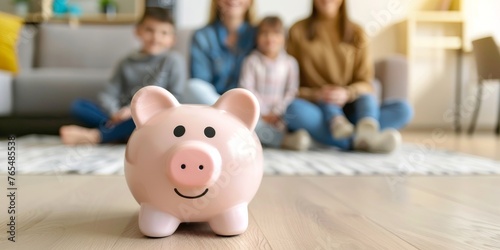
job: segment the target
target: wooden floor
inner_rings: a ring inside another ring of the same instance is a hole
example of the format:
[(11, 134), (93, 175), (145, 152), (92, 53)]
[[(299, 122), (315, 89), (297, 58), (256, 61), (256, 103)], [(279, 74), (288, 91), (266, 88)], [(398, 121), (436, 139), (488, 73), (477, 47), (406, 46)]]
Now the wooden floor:
[(478, 131), (472, 136), (464, 133), (457, 135), (453, 132), (436, 129), (432, 131), (404, 131), (403, 134), (404, 141), (412, 143), (422, 144), (430, 148), (438, 148), (451, 150), (484, 157), (500, 161), (500, 137), (498, 137), (491, 131)]
[[(8, 222), (5, 195), (0, 201), (0, 221), (2, 228), (0, 235), (0, 249), (324, 249), (500, 249), (500, 176), (476, 177), (265, 177), (258, 193), (250, 206), (250, 225), (247, 232), (237, 237), (216, 237), (205, 224), (182, 225), (173, 236), (161, 239), (151, 239), (142, 236), (138, 230), (137, 221), (138, 206), (130, 194), (123, 176), (78, 176), (65, 175), (61, 176), (18, 176), (17, 231), (16, 243), (7, 242), (6, 226)], [(499, 141), (490, 134), (483, 134), (473, 137), (457, 137), (449, 133), (447, 138), (436, 142), (437, 147), (453, 149), (498, 159)], [(427, 133), (404, 132), (407, 141), (423, 143), (433, 135)], [(0, 176), (0, 188), (6, 190), (6, 176)]]

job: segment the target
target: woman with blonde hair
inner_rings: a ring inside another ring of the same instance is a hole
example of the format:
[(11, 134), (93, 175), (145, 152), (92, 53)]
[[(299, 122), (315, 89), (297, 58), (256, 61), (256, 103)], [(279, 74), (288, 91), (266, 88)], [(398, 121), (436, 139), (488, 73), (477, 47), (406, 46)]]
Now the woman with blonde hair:
[(193, 37), (191, 47), (190, 69), (192, 78), (187, 85), (183, 99), (183, 103), (204, 104), (212, 104), (225, 92), (238, 86), (242, 64), (245, 58), (255, 47), (256, 30), (252, 25), (254, 21), (254, 0), (212, 0), (210, 17), (208, 25), (196, 31)]
[(324, 144), (338, 147), (344, 150), (357, 150), (373, 152), (388, 153), (398, 148), (401, 142), (401, 136), (397, 130), (405, 126), (410, 120), (412, 116), (412, 109), (406, 101), (400, 100), (390, 100), (379, 105), (373, 93), (372, 83), (374, 75), (373, 63), (370, 57), (369, 44), (363, 30), (349, 19), (346, 0), (313, 0), (313, 9), (310, 17), (298, 22), (291, 28), (289, 33), (288, 52), (298, 60), (300, 71), (300, 80), (299, 99), (295, 100), (289, 107), (287, 113), (289, 129), (293, 130), (306, 129), (314, 139)]

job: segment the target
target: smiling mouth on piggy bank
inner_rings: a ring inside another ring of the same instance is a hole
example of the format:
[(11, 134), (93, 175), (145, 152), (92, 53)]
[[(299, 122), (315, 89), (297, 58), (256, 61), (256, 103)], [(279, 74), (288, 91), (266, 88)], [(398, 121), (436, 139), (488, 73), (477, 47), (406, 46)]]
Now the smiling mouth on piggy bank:
[(183, 198), (190, 199), (195, 199), (203, 197), (208, 191), (208, 187), (207, 190), (206, 188), (204, 192), (199, 195), (195, 196), (188, 196), (181, 194), (175, 187), (174, 189), (175, 193), (181, 197)]

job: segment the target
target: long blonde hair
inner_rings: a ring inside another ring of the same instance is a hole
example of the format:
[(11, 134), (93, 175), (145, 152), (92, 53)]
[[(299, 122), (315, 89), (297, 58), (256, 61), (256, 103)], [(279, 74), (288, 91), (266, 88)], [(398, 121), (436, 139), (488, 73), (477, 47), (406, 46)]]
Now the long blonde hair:
[[(219, 0), (212, 0), (210, 10), (209, 21), (207, 23), (212, 24), (218, 20), (220, 20), (221, 16), (217, 2)], [(255, 9), (255, 0), (250, 0), (251, 2), (250, 6), (246, 13), (245, 14), (245, 21), (251, 24), (255, 24), (256, 20)]]

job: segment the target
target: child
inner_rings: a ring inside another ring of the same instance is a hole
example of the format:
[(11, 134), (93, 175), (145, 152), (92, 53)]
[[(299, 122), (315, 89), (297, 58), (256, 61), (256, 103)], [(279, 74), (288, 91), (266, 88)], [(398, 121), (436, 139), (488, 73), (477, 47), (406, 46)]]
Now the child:
[(91, 102), (83, 100), (74, 101), (71, 112), (89, 128), (80, 127), (74, 125), (61, 127), (60, 132), (62, 142), (69, 145), (82, 144), (93, 144), (126, 141), (136, 127), (131, 117), (130, 103), (134, 93), (144, 86), (153, 85), (164, 87), (178, 98), (181, 96), (187, 76), (184, 60), (181, 55), (170, 50), (174, 44), (175, 38), (175, 27), (169, 11), (161, 8), (147, 8), (142, 18), (136, 26), (136, 35), (142, 44), (142, 49), (129, 55), (119, 63), (113, 76), (103, 92), (99, 95), (100, 107)]
[(284, 49), (285, 43), (285, 33), (284, 26), (280, 18), (272, 16), (263, 19), (258, 27), (257, 34), (257, 49), (250, 54), (245, 61), (242, 70), (242, 75), (240, 81), (240, 86), (253, 92), (257, 98), (261, 107), (261, 119), (256, 128), (256, 132), (260, 139), (263, 145), (273, 147), (281, 147), (294, 150), (305, 150), (309, 148), (311, 143), (311, 139), (308, 133), (304, 130), (300, 130), (292, 134), (285, 133), (285, 127), (281, 119), (285, 112), (288, 106), (293, 100), (298, 92), (299, 78), (299, 71), (297, 61), (286, 53)]

